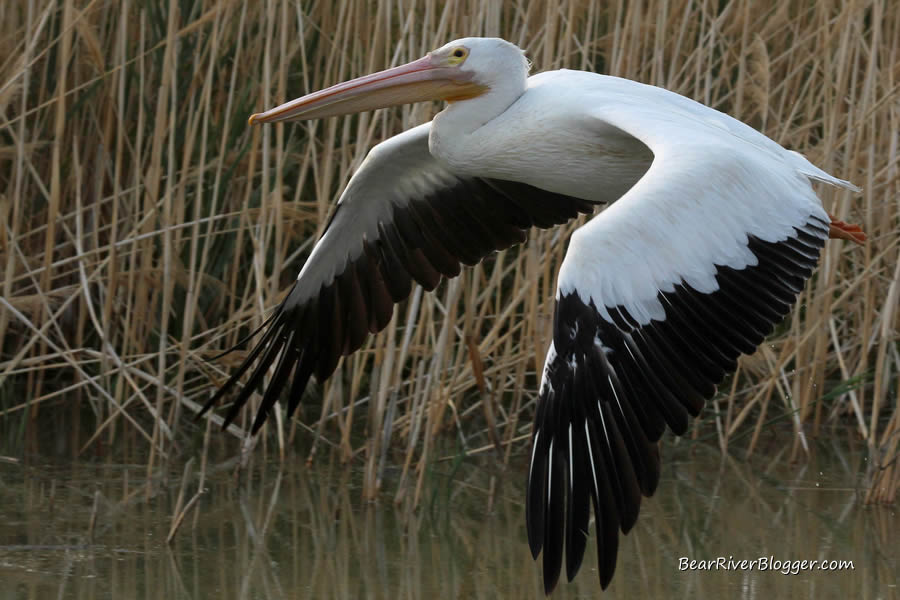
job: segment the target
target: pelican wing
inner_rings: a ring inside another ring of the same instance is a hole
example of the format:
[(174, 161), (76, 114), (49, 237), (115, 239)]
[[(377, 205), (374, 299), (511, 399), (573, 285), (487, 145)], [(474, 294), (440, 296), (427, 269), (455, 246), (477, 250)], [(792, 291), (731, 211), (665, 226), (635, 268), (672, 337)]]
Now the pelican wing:
[(550, 192), (521, 183), (454, 175), (434, 159), (428, 150), (429, 123), (393, 137), (372, 149), (345, 189), (324, 232), (303, 267), (294, 286), (269, 319), (265, 333), (240, 366), (204, 406), (202, 414), (233, 388), (244, 373), (253, 368), (246, 385), (240, 390), (224, 421), (227, 426), (236, 416), (273, 364), (275, 368), (252, 426), (255, 433), (284, 389), (289, 387), (288, 416), (295, 410), (312, 373), (321, 382), (332, 374), (340, 357), (358, 350), (368, 334), (382, 330), (392, 318), (394, 305), (409, 296), (414, 281), (431, 291), (443, 277), (454, 277), (460, 273), (460, 264), (474, 265), (491, 253), (524, 241), (530, 226), (548, 228), (595, 209), (591, 202)]
[(811, 188), (810, 178), (852, 188), (736, 121), (708, 109), (692, 112), (687, 102), (661, 110), (657, 103), (624, 103), (588, 114), (586, 127), (595, 127), (600, 137), (611, 128), (638, 138), (655, 154), (651, 168), (623, 197), (574, 233), (558, 278), (553, 340), (545, 360), (533, 433), (526, 508), (529, 544), (535, 559), (542, 550), (544, 581), (548, 594), (559, 578), (564, 550), (568, 579), (573, 578), (583, 559), (591, 505), (594, 511), (601, 585), (607, 587), (615, 567), (619, 530), (626, 534), (636, 522), (641, 498), (653, 494), (661, 475), (657, 442), (667, 426), (680, 436), (726, 374), (734, 370), (740, 353), (752, 353), (790, 309), (814, 267), (828, 233), (829, 219)]

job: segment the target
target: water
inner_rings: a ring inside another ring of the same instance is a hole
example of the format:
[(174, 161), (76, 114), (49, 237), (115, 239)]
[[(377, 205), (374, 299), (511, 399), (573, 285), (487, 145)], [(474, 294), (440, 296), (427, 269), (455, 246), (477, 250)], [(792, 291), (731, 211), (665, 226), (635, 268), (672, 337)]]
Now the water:
[[(326, 460), (307, 469), (299, 459), (284, 466), (256, 467), (239, 479), (230, 468), (211, 475), (205, 492), (169, 545), (166, 541), (181, 479), (180, 469), (146, 483), (146, 467), (87, 463), (29, 466), (0, 463), (0, 600), (42, 598), (470, 598), (542, 598), (539, 566), (532, 561), (526, 544), (523, 497), (525, 463), (517, 462), (504, 470), (486, 458), (436, 463), (428, 473), (419, 510), (412, 512), (393, 504), (394, 480), (376, 504), (361, 504), (357, 473)], [(605, 598), (898, 598), (898, 517), (895, 507), (865, 507), (856, 486), (865, 470), (864, 454), (844, 449), (817, 449), (811, 461), (803, 465), (725, 459), (706, 445), (668, 444), (663, 451), (663, 480), (655, 497), (645, 500), (635, 530), (621, 540), (617, 571)], [(836, 571), (801, 571), (794, 575), (768, 570), (679, 570), (679, 559), (714, 560), (719, 556), (736, 560), (773, 556), (778, 560), (850, 560), (854, 568)], [(560, 583), (554, 598), (591, 598), (599, 596), (593, 533), (587, 558), (573, 584)]]

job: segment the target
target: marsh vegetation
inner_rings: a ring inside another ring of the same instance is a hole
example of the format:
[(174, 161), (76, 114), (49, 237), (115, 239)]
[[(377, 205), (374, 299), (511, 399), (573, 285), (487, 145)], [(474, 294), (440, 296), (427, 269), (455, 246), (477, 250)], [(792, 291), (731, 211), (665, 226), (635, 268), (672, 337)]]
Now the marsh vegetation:
[[(898, 177), (900, 14), (888, 0), (854, 3), (651, 0), (647, 2), (417, 2), (402, 6), (380, 1), (302, 2), (13, 0), (0, 7), (0, 455), (109, 457), (145, 463), (147, 477), (197, 456), (199, 469), (237, 453), (249, 425), (249, 412), (222, 435), (219, 416), (199, 423), (191, 418), (243, 356), (243, 349), (214, 358), (260, 324), (292, 282), (348, 176), (375, 142), (431, 117), (439, 106), (421, 105), (311, 123), (249, 128), (246, 116), (308, 91), (421, 56), (449, 39), (465, 35), (502, 36), (526, 49), (536, 71), (566, 67), (613, 74), (665, 87), (729, 113), (865, 190), (861, 195), (821, 188), (825, 209), (845, 220), (861, 223), (870, 236), (866, 247), (830, 242), (794, 313), (723, 387), (690, 432), (733, 456), (807, 462), (818, 438), (838, 435), (862, 441), (868, 455), (865, 501), (893, 501), (900, 479), (896, 458), (900, 439), (898, 323), (900, 319), (900, 181)], [(317, 461), (324, 455), (361, 466), (360, 496), (374, 498), (388, 469), (397, 469), (386, 490), (408, 504), (420, 504), (429, 467), (449, 440), (458, 456), (493, 452), (502, 463), (526, 451), (540, 368), (551, 333), (554, 277), (573, 226), (531, 234), (528, 244), (498, 254), (427, 295), (419, 291), (397, 308), (390, 326), (342, 364), (330, 381), (309, 391), (297, 419), (272, 418), (254, 451), (264, 457), (297, 454)], [(762, 441), (768, 429), (787, 434), (787, 450)]]

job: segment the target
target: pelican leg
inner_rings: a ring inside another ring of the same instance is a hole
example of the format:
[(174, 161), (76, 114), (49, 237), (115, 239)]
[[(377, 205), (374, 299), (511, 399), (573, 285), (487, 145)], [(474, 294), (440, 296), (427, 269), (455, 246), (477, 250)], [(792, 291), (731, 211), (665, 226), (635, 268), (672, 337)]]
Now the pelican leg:
[(842, 239), (850, 241), (863, 246), (868, 237), (859, 225), (846, 223), (829, 214), (831, 220), (829, 228), (829, 238), (834, 239)]

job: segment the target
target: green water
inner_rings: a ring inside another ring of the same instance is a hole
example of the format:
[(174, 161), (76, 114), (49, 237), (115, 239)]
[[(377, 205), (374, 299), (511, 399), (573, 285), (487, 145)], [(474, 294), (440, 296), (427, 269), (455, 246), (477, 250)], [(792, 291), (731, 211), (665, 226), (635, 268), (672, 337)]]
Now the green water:
[[(324, 459), (308, 468), (300, 460), (250, 469), (238, 477), (230, 467), (211, 474), (200, 499), (187, 516), (170, 545), (166, 543), (182, 477), (182, 468), (146, 481), (146, 466), (84, 463), (61, 465), (0, 463), (0, 600), (41, 598), (411, 598), (542, 598), (539, 566), (531, 560), (526, 541), (523, 498), (525, 463), (518, 461), (503, 469), (488, 457), (435, 464), (427, 474), (418, 511), (399, 508), (393, 503), (396, 473), (390, 473), (378, 503), (361, 503), (357, 472)], [(663, 479), (655, 496), (644, 501), (636, 528), (620, 542), (617, 572), (604, 598), (900, 598), (897, 539), (900, 528), (896, 507), (871, 507), (862, 504), (863, 451), (831, 447), (815, 449), (811, 460), (802, 464), (722, 459), (718, 451), (703, 445), (663, 446)], [(780, 561), (825, 560), (853, 561), (853, 569), (786, 574), (771, 570), (680, 570), (681, 560), (716, 560), (719, 556), (736, 561), (772, 557)], [(598, 598), (593, 533), (583, 568), (572, 584), (561, 583), (554, 598)]]

